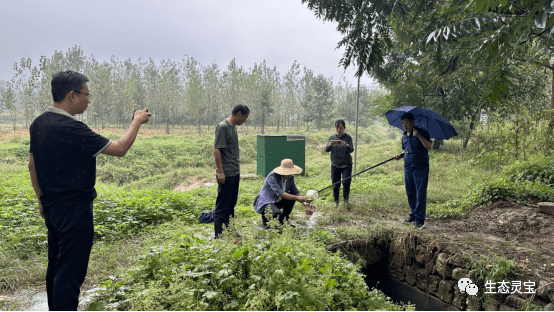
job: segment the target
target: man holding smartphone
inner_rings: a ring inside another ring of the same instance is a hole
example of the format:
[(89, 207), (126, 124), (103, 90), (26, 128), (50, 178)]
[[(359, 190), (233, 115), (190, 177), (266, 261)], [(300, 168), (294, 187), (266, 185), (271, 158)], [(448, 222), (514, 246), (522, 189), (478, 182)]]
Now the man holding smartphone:
[(68, 70), (55, 73), (50, 84), (54, 103), (47, 111), (36, 118), (30, 126), (30, 152), (29, 169), (31, 182), (38, 200), (40, 216), (44, 219), (48, 232), (48, 266), (46, 276), (46, 284), (49, 310), (77, 310), (80, 288), (85, 278), (94, 237), (93, 212), (93, 201), (97, 196), (94, 186), (96, 177), (96, 157), (101, 153), (113, 156), (124, 156), (133, 144), (141, 125), (148, 122), (150, 115), (146, 109), (135, 112), (135, 117), (129, 128), (121, 138), (114, 142), (94, 132), (85, 124), (73, 117), (77, 114), (82, 114), (88, 106), (91, 96), (87, 85), (88, 79), (85, 75)]

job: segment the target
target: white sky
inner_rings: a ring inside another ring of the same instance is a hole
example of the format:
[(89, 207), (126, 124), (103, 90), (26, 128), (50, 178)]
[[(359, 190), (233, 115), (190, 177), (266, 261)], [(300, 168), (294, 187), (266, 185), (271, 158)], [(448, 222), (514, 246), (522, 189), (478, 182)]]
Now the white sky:
[[(248, 69), (265, 59), (269, 66), (275, 66), (283, 77), (296, 59), (299, 63), (301, 71), (304, 66), (327, 77), (332, 77), (335, 84), (342, 75), (352, 84), (357, 84), (353, 68), (349, 68), (343, 75), (344, 69), (337, 66), (344, 50), (334, 50), (342, 36), (336, 31), (336, 23), (324, 23), (297, 0), (140, 0), (128, 1), (106, 0), (81, 0), (77, 1), (61, 0), (0, 0), (0, 80), (9, 80), (14, 76), (13, 64), (23, 57), (30, 57), (37, 66), (41, 55), (51, 57), (55, 50), (65, 52), (75, 45), (80, 46), (86, 56), (94, 55), (98, 61), (107, 61), (113, 55), (121, 60), (129, 58), (134, 62), (140, 57), (145, 61), (151, 56), (158, 64), (163, 58), (181, 62), (185, 55), (191, 56), (205, 66), (215, 61), (223, 71), (234, 56), (238, 65)], [(361, 80), (362, 84), (374, 84), (366, 74)]]

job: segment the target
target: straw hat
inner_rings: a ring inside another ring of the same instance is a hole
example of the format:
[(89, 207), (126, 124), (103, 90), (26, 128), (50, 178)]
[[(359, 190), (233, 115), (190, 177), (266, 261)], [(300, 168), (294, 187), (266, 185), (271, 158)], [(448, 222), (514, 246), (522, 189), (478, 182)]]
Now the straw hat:
[(290, 159), (283, 159), (281, 162), (281, 166), (275, 168), (273, 171), (274, 172), (281, 175), (290, 175), (302, 173), (303, 169), (293, 164), (293, 161)]

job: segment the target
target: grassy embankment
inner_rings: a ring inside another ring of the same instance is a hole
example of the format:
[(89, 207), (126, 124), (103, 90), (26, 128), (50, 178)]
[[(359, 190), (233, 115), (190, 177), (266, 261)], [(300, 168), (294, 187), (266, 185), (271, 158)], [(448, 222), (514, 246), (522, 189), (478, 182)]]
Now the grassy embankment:
[[(217, 186), (201, 186), (184, 193), (171, 191), (177, 185), (198, 181), (213, 182), (212, 153), (212, 136), (193, 137), (165, 136), (139, 138), (128, 155), (122, 158), (114, 158), (103, 155), (98, 158), (98, 197), (95, 203), (95, 220), (97, 241), (94, 246), (85, 285), (87, 289), (140, 263), (139, 258), (150, 252), (152, 246), (168, 246), (193, 236), (209, 241), (214, 226), (197, 224), (196, 215), (214, 205)], [(21, 289), (42, 284), (46, 267), (46, 234), (42, 220), (37, 216), (36, 203), (27, 172), (28, 138), (14, 137), (8, 142), (0, 142), (1, 175), (0, 212), (2, 216), (0, 231), (1, 246), (0, 251), (0, 294), (13, 289)], [(393, 161), (358, 176), (353, 183), (351, 201), (353, 208), (348, 213), (343, 207), (335, 208), (330, 199), (330, 190), (321, 194), (321, 199), (316, 203), (321, 216), (319, 220), (320, 234), (316, 240), (328, 242), (349, 234), (349, 227), (353, 221), (362, 221), (366, 232), (382, 231), (380, 220), (401, 220), (409, 211), (404, 190), (402, 170), (402, 161)], [(428, 196), (429, 200), (428, 215), (436, 217), (462, 214), (453, 207), (445, 211), (443, 203), (465, 196), (479, 183), (493, 180), (496, 168), (477, 166), (467, 154), (462, 160), (457, 144), (447, 143), (443, 150), (430, 152), (431, 170)], [(317, 189), (329, 185), (329, 155), (322, 150), (329, 132), (309, 133), (306, 150), (306, 175), (295, 178), (300, 190)], [(361, 135), (358, 152), (358, 171), (389, 158), (399, 151), (399, 140), (386, 140), (394, 135), (383, 127)], [(263, 178), (242, 179), (236, 215), (237, 225), (243, 228), (243, 234), (257, 236), (251, 224), (260, 218), (252, 209), (251, 204), (263, 182)], [(242, 166), (242, 174), (255, 173), (255, 135), (240, 135)], [(108, 137), (117, 139), (120, 135), (106, 133)], [(297, 220), (303, 219), (297, 214)]]

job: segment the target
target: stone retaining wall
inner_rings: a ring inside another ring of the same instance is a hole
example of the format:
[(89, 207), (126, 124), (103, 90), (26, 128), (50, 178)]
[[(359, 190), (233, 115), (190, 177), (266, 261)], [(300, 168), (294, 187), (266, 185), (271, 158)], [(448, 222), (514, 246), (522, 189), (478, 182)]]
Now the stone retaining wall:
[[(385, 258), (388, 250), (389, 259), (388, 274), (439, 299), (444, 303), (452, 305), (458, 309), (463, 310), (511, 311), (523, 308), (530, 302), (542, 307), (546, 311), (554, 311), (554, 281), (538, 280), (534, 281), (536, 295), (531, 295), (522, 293), (510, 294), (490, 294), (484, 299), (486, 279), (482, 280), (470, 274), (467, 262), (458, 255), (453, 255), (437, 241), (431, 241), (425, 237), (417, 237), (409, 233), (408, 236), (394, 239), (374, 238), (362, 241), (358, 240), (343, 241), (327, 247), (332, 251), (340, 250), (346, 254), (351, 261), (355, 260), (352, 256), (353, 252), (358, 257), (364, 260), (366, 266)], [(476, 296), (469, 295), (458, 288), (458, 281), (462, 278), (468, 278), (480, 289)]]
[[(522, 293), (510, 294), (489, 294), (484, 303), (482, 298), (485, 291), (485, 281), (470, 275), (466, 262), (459, 256), (450, 254), (443, 248), (439, 242), (433, 241), (428, 242), (426, 238), (412, 236), (391, 242), (389, 254), (389, 274), (396, 278), (436, 297), (445, 303), (450, 304), (461, 310), (478, 310), (497, 311), (516, 310), (520, 309), (530, 302), (543, 307), (548, 311), (554, 311), (554, 282), (541, 280), (535, 282), (535, 295), (524, 294), (522, 281)], [(458, 287), (458, 281), (462, 278), (468, 278), (479, 287), (478, 295), (472, 296), (460, 291)]]

